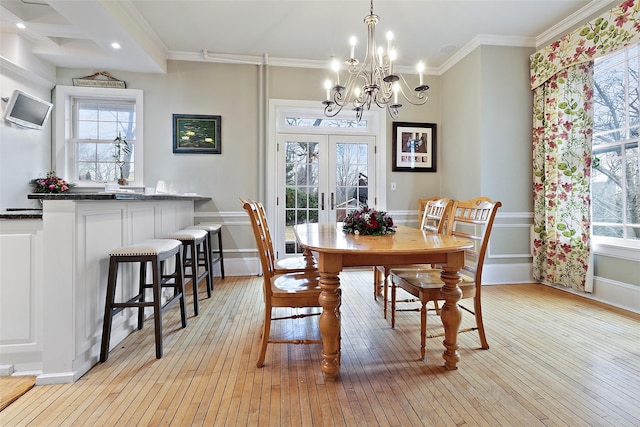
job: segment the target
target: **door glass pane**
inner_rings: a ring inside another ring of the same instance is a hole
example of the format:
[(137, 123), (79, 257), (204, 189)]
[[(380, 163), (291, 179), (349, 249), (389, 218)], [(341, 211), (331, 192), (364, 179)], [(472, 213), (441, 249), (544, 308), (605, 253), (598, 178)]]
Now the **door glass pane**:
[(368, 163), (369, 145), (366, 143), (337, 143), (335, 151), (336, 173), (336, 186), (335, 190), (336, 198), (335, 204), (336, 214), (336, 221), (341, 222), (346, 218), (347, 214), (360, 206), (367, 205), (368, 199)]
[(302, 251), (295, 243), (295, 236), (293, 232), (293, 226), (301, 223), (318, 222), (318, 176), (319, 146), (318, 142), (289, 141), (285, 142), (285, 175), (284, 179), (285, 185), (285, 254), (301, 253)]

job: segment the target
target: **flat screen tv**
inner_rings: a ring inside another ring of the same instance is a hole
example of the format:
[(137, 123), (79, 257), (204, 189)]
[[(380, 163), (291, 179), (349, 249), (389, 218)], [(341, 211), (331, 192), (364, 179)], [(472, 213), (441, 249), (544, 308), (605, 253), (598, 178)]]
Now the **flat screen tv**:
[(46, 122), (52, 110), (53, 104), (17, 89), (15, 89), (9, 101), (5, 113), (5, 120), (9, 121), (23, 127), (34, 129), (42, 129)]

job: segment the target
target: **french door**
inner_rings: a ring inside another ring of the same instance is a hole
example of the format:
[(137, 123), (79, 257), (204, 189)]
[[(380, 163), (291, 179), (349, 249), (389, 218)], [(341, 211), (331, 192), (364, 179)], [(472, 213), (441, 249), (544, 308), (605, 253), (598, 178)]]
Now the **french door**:
[(277, 138), (277, 222), (275, 244), (279, 258), (301, 252), (296, 245), (293, 230), (294, 225), (304, 223), (335, 223), (343, 220), (349, 212), (362, 205), (375, 204), (373, 199), (375, 192), (375, 137), (363, 135), (292, 134), (278, 133)]

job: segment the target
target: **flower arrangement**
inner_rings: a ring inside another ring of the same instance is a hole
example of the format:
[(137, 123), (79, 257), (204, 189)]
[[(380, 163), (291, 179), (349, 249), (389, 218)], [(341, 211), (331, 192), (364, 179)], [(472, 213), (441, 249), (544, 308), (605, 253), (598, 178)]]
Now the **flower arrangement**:
[(47, 173), (46, 177), (33, 179), (30, 182), (33, 187), (33, 193), (61, 193), (67, 191), (75, 185), (73, 183), (69, 183), (62, 179), (56, 176), (55, 170), (52, 170)]
[(365, 206), (348, 214), (343, 223), (343, 231), (354, 234), (379, 236), (394, 233), (395, 229), (392, 218), (386, 212), (373, 209)]

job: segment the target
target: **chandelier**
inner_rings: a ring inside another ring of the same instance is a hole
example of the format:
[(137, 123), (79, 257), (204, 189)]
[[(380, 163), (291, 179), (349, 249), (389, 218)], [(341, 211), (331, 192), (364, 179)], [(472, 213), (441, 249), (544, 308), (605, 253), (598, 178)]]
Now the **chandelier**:
[(391, 32), (387, 32), (387, 47), (386, 52), (383, 46), (376, 47), (375, 27), (379, 21), (379, 17), (373, 13), (373, 0), (370, 2), (370, 14), (364, 17), (364, 21), (367, 25), (368, 29), (367, 47), (364, 59), (361, 64), (355, 57), (356, 37), (350, 37), (350, 57), (345, 62), (348, 74), (346, 82), (341, 85), (340, 76), (340, 62), (333, 57), (332, 64), (332, 69), (335, 73), (336, 82), (325, 80), (326, 99), (322, 102), (325, 106), (324, 112), (327, 117), (333, 117), (340, 113), (345, 106), (350, 106), (355, 111), (357, 121), (360, 122), (364, 110), (370, 110), (372, 103), (381, 108), (386, 108), (392, 118), (397, 120), (399, 109), (403, 105), (398, 102), (398, 95), (402, 94), (403, 98), (413, 105), (424, 105), (428, 99), (427, 93), (429, 86), (423, 83), (424, 63), (418, 63), (419, 85), (412, 89), (403, 76), (394, 69), (396, 57), (396, 51), (392, 44), (393, 36)]

